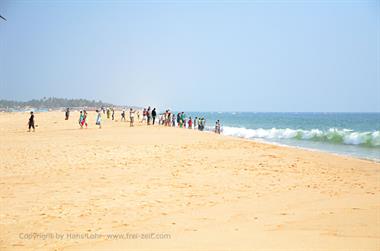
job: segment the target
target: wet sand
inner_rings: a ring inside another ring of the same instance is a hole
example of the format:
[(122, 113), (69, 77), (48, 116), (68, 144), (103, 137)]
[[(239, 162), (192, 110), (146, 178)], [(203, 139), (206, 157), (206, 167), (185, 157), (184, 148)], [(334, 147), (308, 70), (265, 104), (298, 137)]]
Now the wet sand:
[(78, 113), (72, 113), (70, 120), (65, 121), (63, 112), (36, 113), (37, 132), (27, 133), (26, 126), (29, 115), (25, 113), (0, 113), (0, 250), (349, 250), (380, 250), (380, 163), (329, 154), (272, 145), (185, 129), (140, 125), (130, 128), (128, 122), (112, 121), (103, 116), (104, 124), (102, 130), (95, 127), (95, 113), (89, 113), (89, 129), (78, 129)]

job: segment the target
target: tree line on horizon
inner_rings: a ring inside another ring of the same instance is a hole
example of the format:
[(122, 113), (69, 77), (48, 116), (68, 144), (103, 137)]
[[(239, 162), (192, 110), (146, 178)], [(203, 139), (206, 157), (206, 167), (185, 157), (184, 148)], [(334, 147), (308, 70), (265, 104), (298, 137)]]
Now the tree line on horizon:
[(41, 108), (51, 108), (74, 107), (105, 107), (116, 106), (112, 104), (100, 101), (83, 99), (71, 99), (51, 97), (47, 98), (45, 97), (41, 99), (34, 99), (27, 101), (16, 101), (0, 99), (0, 108), (22, 108), (26, 107)]

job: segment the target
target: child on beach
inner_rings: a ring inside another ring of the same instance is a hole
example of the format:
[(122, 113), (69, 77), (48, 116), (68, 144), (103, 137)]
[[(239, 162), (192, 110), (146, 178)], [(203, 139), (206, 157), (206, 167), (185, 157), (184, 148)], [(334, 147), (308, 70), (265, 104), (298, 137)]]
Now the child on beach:
[(192, 123), (192, 119), (193, 118), (189, 117), (188, 125), (188, 129), (192, 129), (192, 125), (193, 121)]
[(30, 115), (31, 115), (28, 122), (28, 126), (29, 130), (28, 130), (30, 133), (31, 129), (32, 128), (33, 128), (33, 132), (35, 132), (35, 123), (34, 118), (34, 114), (31, 110)]
[(100, 126), (99, 127), (100, 130), (101, 128), (101, 112), (98, 110), (95, 111), (97, 112), (96, 125)]

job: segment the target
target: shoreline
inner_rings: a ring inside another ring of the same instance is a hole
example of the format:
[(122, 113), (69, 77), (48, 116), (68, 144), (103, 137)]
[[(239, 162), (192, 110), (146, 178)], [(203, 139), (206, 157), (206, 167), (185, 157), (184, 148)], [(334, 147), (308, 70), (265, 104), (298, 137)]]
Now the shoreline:
[[(237, 136), (225, 135), (222, 131), (221, 135), (228, 137), (241, 139), (249, 141), (253, 141), (259, 143), (274, 145), (282, 147), (287, 147), (295, 149), (299, 149), (313, 152), (317, 152), (331, 154), (335, 156), (338, 156), (346, 158), (350, 158), (368, 161), (378, 163), (380, 163), (380, 158), (373, 158), (352, 154), (335, 152), (322, 149), (292, 145), (285, 144), (277, 142), (267, 141), (266, 139), (258, 138), (253, 138), (251, 139)], [(35, 113), (42, 113), (40, 114), (49, 113), (54, 113), (63, 112), (65, 108), (59, 108), (51, 110), (43, 111), (38, 111)], [(21, 113), (25, 114), (31, 111), (2, 111), (0, 114), (3, 113), (14, 114)], [(304, 113), (308, 113), (312, 114), (317, 113), (317, 114), (321, 112), (271, 112), (275, 114), (280, 113), (288, 113), (293, 114)], [(212, 128), (209, 128), (201, 132), (210, 133), (214, 133)], [(370, 114), (379, 114), (376, 112), (363, 112)], [(80, 110), (73, 110), (72, 113), (78, 113)], [(336, 113), (343, 113), (341, 112), (328, 112), (333, 114)], [(256, 113), (268, 113), (266, 112), (253, 112)], [(211, 113), (221, 113), (219, 112), (208, 112)], [(122, 110), (117, 110), (118, 114)], [(230, 113), (228, 112), (220, 112), (223, 113)], [(245, 113), (243, 112), (235, 112), (238, 113)], [(360, 146), (353, 146), (356, 147), (362, 147)], [(351, 114), (348, 111), (347, 114)], [(346, 146), (351, 146), (349, 145), (343, 145)], [(92, 112), (94, 110), (89, 110)], [(251, 113), (250, 111), (246, 113)]]
[[(225, 135), (222, 131), (221, 135), (227, 137), (235, 138), (250, 141), (278, 146), (283, 147), (287, 147), (295, 149), (299, 149), (314, 152), (324, 153), (342, 157), (346, 158), (350, 158), (368, 161), (378, 163), (380, 163), (380, 158), (374, 158), (368, 157), (352, 154), (335, 152), (322, 149), (292, 145), (285, 144), (277, 142), (273, 142), (262, 138), (251, 138), (251, 139), (243, 137), (237, 136)], [(35, 113), (42, 113), (40, 114), (49, 113), (54, 113), (63, 112), (65, 108), (59, 108), (51, 110), (43, 111), (38, 111)], [(31, 111), (12, 111), (8, 112), (3, 110), (0, 114), (3, 113), (14, 114), (21, 113), (25, 114)], [(305, 113), (316, 114), (321, 112), (271, 112), (275, 114), (280, 113), (288, 113), (292, 114)], [(209, 128), (201, 132), (210, 133), (214, 133), (212, 128)], [(370, 114), (379, 114), (376, 112), (363, 112)], [(75, 109), (71, 113), (77, 113), (80, 111)], [(332, 114), (337, 113), (343, 113), (341, 112), (327, 112)], [(268, 113), (266, 112), (253, 112), (256, 113)], [(210, 113), (221, 113), (219, 112), (207, 112)], [(121, 112), (121, 110), (117, 110), (116, 112)], [(220, 112), (223, 113), (230, 113), (228, 112)], [(243, 112), (235, 112), (238, 113), (245, 113)], [(350, 111), (345, 113), (350, 114)], [(362, 147), (360, 146), (353, 146), (356, 147)], [(141, 122), (137, 123), (141, 125)], [(254, 113), (252, 112), (246, 112), (249, 113)], [(351, 146), (349, 145), (343, 145), (346, 146)], [(92, 112), (94, 110), (89, 110)], [(358, 113), (359, 114), (362, 112)]]
[[(287, 147), (297, 149), (314, 152), (329, 154), (340, 157), (349, 158), (367, 161), (371, 162), (380, 163), (380, 159), (374, 159), (362, 157), (355, 155), (350, 155), (342, 153), (331, 152), (326, 150), (312, 148), (308, 148), (306, 147), (289, 145), (273, 142), (257, 139), (248, 139), (241, 137), (242, 138), (241, 139), (256, 141), (254, 142), (268, 144), (279, 146), (282, 147)], [(228, 135), (222, 135), (224, 136), (228, 136)], [(235, 137), (233, 136), (229, 136), (230, 137)], [(239, 138), (240, 137), (236, 137)]]
[[(351, 155), (343, 153), (339, 153), (321, 149), (305, 147), (301, 146), (289, 145), (276, 142), (267, 141), (266, 139), (257, 138), (253, 138), (251, 139), (243, 137), (227, 135), (226, 135), (222, 133), (220, 135), (225, 137), (229, 137), (235, 139), (240, 139), (248, 141), (254, 141), (252, 142), (267, 144), (282, 147), (288, 147), (288, 148), (304, 150), (314, 152), (329, 154), (340, 157), (357, 159), (359, 160), (363, 160), (371, 162), (380, 163), (380, 158), (378, 159), (374, 158), (374, 159), (368, 157), (368, 158), (357, 155)], [(211, 134), (215, 133), (210, 129), (211, 130), (206, 130), (202, 132), (209, 133), (213, 133)]]

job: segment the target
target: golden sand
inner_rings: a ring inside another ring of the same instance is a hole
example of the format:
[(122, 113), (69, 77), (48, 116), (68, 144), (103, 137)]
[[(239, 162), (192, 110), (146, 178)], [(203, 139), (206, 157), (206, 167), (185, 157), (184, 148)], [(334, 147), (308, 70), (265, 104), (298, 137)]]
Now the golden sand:
[(36, 113), (36, 133), (28, 133), (26, 127), (29, 115), (25, 113), (0, 113), (0, 250), (253, 250), (380, 250), (380, 164), (363, 160), (255, 142), (185, 129), (139, 125), (130, 129), (129, 123), (110, 121), (103, 116), (104, 126), (100, 130), (94, 125), (95, 113), (89, 113), (89, 129), (78, 129), (78, 113), (72, 113), (69, 121), (65, 121), (63, 112)]

